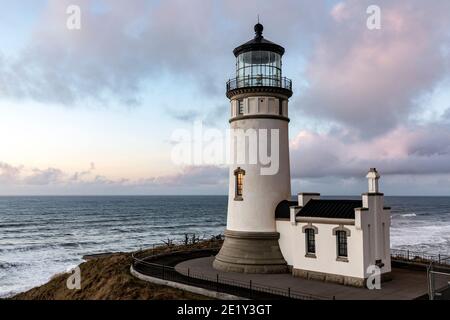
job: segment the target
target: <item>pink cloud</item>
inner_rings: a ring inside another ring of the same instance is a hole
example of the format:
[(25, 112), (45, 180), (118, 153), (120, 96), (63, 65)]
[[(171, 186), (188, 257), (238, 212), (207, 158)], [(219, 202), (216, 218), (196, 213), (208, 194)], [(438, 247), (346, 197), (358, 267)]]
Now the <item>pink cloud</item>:
[(291, 142), (291, 147), (293, 174), (296, 178), (313, 178), (338, 176), (343, 177), (359, 176), (370, 167), (378, 167), (383, 174), (397, 175), (450, 174), (450, 128), (437, 124), (428, 126), (400, 127), (388, 133), (369, 140), (355, 139), (348, 139), (349, 132), (340, 131), (324, 134), (320, 134), (309, 131), (301, 131)]
[(345, 2), (340, 2), (333, 7), (331, 11), (331, 15), (337, 22), (341, 22), (349, 18), (350, 17), (349, 10)]
[(420, 95), (433, 89), (438, 82), (448, 76), (448, 57), (441, 49), (448, 38), (448, 31), (443, 26), (450, 28), (450, 21), (446, 15), (441, 12), (450, 12), (450, 2), (438, 2), (423, 11), (423, 1), (395, 2), (383, 1), (379, 3), (382, 11), (382, 29), (373, 31), (366, 28), (366, 3), (361, 1), (348, 0), (335, 6), (331, 14), (337, 20), (334, 26), (334, 31), (324, 34), (318, 42), (306, 71), (308, 86), (301, 95), (298, 105), (308, 115), (338, 122), (358, 130), (360, 135), (369, 136), (381, 134), (405, 122), (409, 114), (417, 109), (415, 101)]

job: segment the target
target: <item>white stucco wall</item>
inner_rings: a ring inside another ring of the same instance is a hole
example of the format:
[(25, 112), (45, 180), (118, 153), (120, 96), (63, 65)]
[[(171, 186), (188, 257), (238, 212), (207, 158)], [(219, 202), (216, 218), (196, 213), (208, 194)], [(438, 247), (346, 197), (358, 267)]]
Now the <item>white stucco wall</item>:
[[(250, 129), (254, 129), (258, 135), (258, 129), (267, 129), (268, 143), (268, 150), (267, 155), (273, 155), (276, 151), (277, 155), (272, 161), (276, 161), (276, 173), (267, 175), (261, 173), (261, 167), (269, 167), (261, 163), (259, 152), (257, 163), (250, 163), (248, 158), (243, 162), (233, 158), (229, 173), (229, 194), (227, 224), (227, 229), (237, 231), (260, 232), (276, 232), (275, 219), (275, 209), (279, 202), (291, 198), (289, 151), (288, 122), (284, 120), (275, 118), (244, 118), (230, 123), (231, 129), (243, 129), (246, 133)], [(240, 116), (265, 115), (272, 116), (280, 116), (279, 104), (281, 98), (282, 106), (282, 116), (287, 116), (288, 100), (281, 97), (266, 95), (236, 96), (231, 102), (231, 114), (232, 118)], [(245, 170), (243, 182), (243, 193), (242, 200), (235, 200), (235, 176), (234, 172), (238, 167)], [(242, 140), (237, 143), (232, 142), (233, 154), (238, 155), (249, 155), (252, 149), (248, 142)], [(277, 130), (279, 135), (276, 147), (271, 151), (270, 134), (271, 129)], [(243, 114), (238, 116), (238, 99), (243, 101)]]
[(389, 209), (384, 209), (384, 197), (381, 195), (363, 195), (363, 205), (368, 207), (366, 210), (356, 211), (356, 227), (362, 230), (364, 234), (364, 268), (366, 271), (368, 267), (375, 264), (377, 260), (382, 260), (384, 265), (381, 270), (382, 273), (391, 272), (390, 241), (390, 226), (391, 222), (390, 211)]
[(363, 241), (363, 234), (361, 230), (357, 230), (354, 225), (344, 225), (344, 227), (350, 230), (350, 236), (347, 238), (348, 262), (338, 261), (337, 256), (337, 246), (336, 237), (333, 233), (333, 229), (340, 226), (337, 224), (331, 224), (313, 223), (311, 224), (319, 230), (315, 236), (316, 248), (316, 258), (306, 257), (306, 239), (302, 229), (309, 224), (300, 222), (294, 225), (286, 221), (277, 221), (277, 226), (281, 235), (280, 240), (281, 251), (290, 265), (297, 269), (361, 278), (364, 278)]
[[(270, 137), (270, 130), (274, 129), (278, 130), (279, 138), (273, 152), (270, 148), (271, 145), (269, 137), (268, 144), (268, 156), (278, 152), (278, 157), (272, 159), (278, 161), (276, 174), (266, 175), (261, 174), (261, 168), (266, 166), (261, 164), (259, 156), (257, 164), (249, 164), (247, 158), (246, 163), (235, 163), (230, 166), (229, 175), (229, 194), (227, 224), (227, 229), (236, 231), (263, 232), (272, 232), (276, 231), (275, 220), (275, 208), (282, 200), (291, 199), (289, 151), (288, 122), (280, 119), (252, 118), (235, 121), (231, 123), (231, 129), (268, 129), (267, 136)], [(245, 171), (243, 182), (243, 192), (242, 201), (235, 201), (235, 179), (234, 170), (239, 167)], [(242, 139), (239, 143), (234, 143), (234, 150), (235, 154), (250, 154), (250, 148), (249, 143), (244, 143)]]
[(295, 232), (295, 228), (293, 228), (290, 221), (284, 220), (276, 220), (276, 228), (280, 235), (279, 243), (282, 254), (288, 265), (293, 266), (294, 257), (293, 259), (294, 252), (294, 248), (298, 245), (293, 242), (294, 237), (293, 234)]

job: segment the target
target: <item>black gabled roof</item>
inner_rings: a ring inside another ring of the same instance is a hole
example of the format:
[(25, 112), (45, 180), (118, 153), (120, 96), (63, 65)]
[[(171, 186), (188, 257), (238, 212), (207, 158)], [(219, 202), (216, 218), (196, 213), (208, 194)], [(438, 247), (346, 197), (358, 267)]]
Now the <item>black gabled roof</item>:
[[(362, 200), (318, 200), (312, 199), (297, 213), (296, 217), (308, 217), (327, 218), (350, 219), (355, 219), (355, 213), (354, 209), (362, 207)], [(298, 202), (294, 201), (282, 200), (277, 206), (275, 210), (275, 219), (290, 219), (290, 206), (298, 206)]]
[(355, 219), (355, 213), (354, 209), (362, 207), (362, 200), (316, 200), (312, 199), (298, 212), (297, 217), (309, 217), (328, 218), (351, 219)]

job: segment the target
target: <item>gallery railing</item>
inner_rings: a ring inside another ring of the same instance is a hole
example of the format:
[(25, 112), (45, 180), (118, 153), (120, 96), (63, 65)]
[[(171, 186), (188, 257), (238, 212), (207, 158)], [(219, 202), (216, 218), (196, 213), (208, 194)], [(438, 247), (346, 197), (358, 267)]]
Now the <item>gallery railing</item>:
[(247, 76), (239, 77), (231, 79), (227, 82), (227, 92), (235, 89), (249, 87), (257, 87), (261, 86), (270, 87), (276, 87), (286, 89), (292, 91), (292, 81), (285, 77), (264, 76), (262, 75), (252, 76)]

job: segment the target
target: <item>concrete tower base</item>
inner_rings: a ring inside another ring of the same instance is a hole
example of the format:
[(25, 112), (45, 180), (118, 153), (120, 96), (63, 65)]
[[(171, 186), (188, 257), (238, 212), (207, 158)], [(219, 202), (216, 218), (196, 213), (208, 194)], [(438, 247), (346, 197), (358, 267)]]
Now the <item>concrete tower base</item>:
[(213, 263), (214, 268), (221, 271), (247, 273), (283, 273), (288, 272), (287, 264), (283, 257), (278, 243), (279, 233), (275, 232), (246, 232), (225, 230), (225, 240), (221, 249)]

